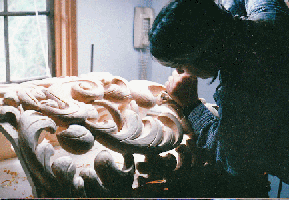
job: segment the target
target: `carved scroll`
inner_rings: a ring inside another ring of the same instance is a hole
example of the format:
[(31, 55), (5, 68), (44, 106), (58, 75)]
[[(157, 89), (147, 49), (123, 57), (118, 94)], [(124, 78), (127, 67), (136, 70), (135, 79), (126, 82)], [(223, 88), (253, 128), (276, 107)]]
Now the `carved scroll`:
[[(171, 150), (179, 146), (183, 138), (184, 127), (177, 113), (167, 106), (159, 104), (159, 97), (165, 90), (164, 86), (153, 82), (140, 80), (127, 81), (121, 77), (114, 76), (108, 73), (91, 73), (80, 77), (74, 77), (52, 78), (10, 85), (0, 85), (0, 129), (12, 144), (33, 188), (35, 197), (119, 197), (129, 196), (135, 176), (135, 164), (133, 154), (137, 153), (149, 156), (154, 155)], [(103, 151), (95, 155), (94, 167), (87, 167), (78, 172), (76, 166), (69, 155), (60, 157), (55, 160), (51, 160), (55, 152), (54, 146), (47, 140), (40, 141), (40, 135), (44, 132), (51, 134), (56, 134), (59, 145), (68, 153), (82, 156), (93, 150), (96, 141), (110, 149), (123, 155), (124, 159), (123, 169), (119, 169), (109, 151)]]

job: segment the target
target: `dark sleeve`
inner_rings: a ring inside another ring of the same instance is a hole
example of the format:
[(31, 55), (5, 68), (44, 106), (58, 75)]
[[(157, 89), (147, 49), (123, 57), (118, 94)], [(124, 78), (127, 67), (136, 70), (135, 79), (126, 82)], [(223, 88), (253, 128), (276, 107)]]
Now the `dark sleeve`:
[[(228, 128), (230, 127), (220, 127), (222, 119), (221, 117), (222, 113), (221, 111), (222, 109), (220, 106), (218, 112), (220, 117), (215, 116), (211, 112), (204, 104), (199, 104), (196, 108), (192, 110), (188, 117), (188, 121), (189, 120), (194, 131), (197, 136), (197, 140), (196, 143), (198, 147), (203, 149), (207, 152), (205, 155), (209, 156), (208, 159), (216, 163), (220, 167), (227, 171), (229, 174), (236, 175), (238, 174), (234, 168), (232, 168), (231, 164), (228, 160), (228, 157), (224, 143), (220, 138), (220, 129)], [(206, 160), (208, 158), (203, 158)]]
[[(194, 131), (197, 136), (197, 140), (196, 142), (198, 147), (206, 150), (208, 156), (216, 163), (230, 174), (235, 175), (241, 174), (245, 170), (250, 169), (254, 170), (253, 167), (243, 164), (249, 159), (246, 155), (251, 155), (253, 151), (257, 157), (261, 158), (260, 153), (264, 151), (259, 151), (260, 147), (255, 144), (262, 144), (262, 141), (258, 141), (264, 137), (257, 138), (252, 137), (248, 142), (246, 138), (250, 138), (252, 134), (256, 131), (260, 132), (256, 129), (251, 129), (252, 122), (259, 124), (261, 119), (256, 116), (256, 111), (252, 114), (249, 121), (248, 116), (252, 110), (243, 109), (242, 105), (247, 101), (245, 93), (236, 93), (232, 91), (224, 93), (224, 87), (220, 87), (215, 93), (214, 97), (219, 107), (218, 111), (219, 117), (213, 115), (205, 105), (201, 104), (191, 111), (188, 118)], [(251, 107), (256, 107), (254, 102)], [(255, 120), (251, 119), (255, 117)], [(261, 108), (258, 107), (257, 110)]]
[(245, 17), (249, 20), (258, 21), (263, 20), (267, 21), (268, 20), (275, 20), (284, 16), (288, 15), (288, 8), (284, 1), (285, 0), (222, 0), (219, 4), (225, 8), (227, 10), (234, 16), (241, 16)]
[(198, 137), (197, 143), (198, 147), (205, 148), (209, 150), (214, 150), (212, 149), (216, 147), (215, 142), (216, 144), (216, 137), (219, 124), (219, 119), (210, 112), (207, 107), (203, 104), (199, 104), (195, 109), (194, 108), (188, 117), (193, 129), (197, 135)]
[(283, 18), (284, 16), (288, 16), (289, 12), (288, 10), (289, 10), (287, 6), (283, 0), (246, 0), (245, 3), (246, 10), (248, 18), (248, 20), (259, 21), (277, 20)]

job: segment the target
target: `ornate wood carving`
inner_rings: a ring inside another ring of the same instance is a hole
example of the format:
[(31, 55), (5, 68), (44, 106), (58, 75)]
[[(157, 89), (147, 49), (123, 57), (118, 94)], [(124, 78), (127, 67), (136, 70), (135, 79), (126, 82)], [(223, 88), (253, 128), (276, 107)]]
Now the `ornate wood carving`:
[[(0, 85), (0, 96), (1, 100), (0, 113), (0, 130), (12, 144), (24, 170), (29, 178), (35, 197), (132, 197), (132, 185), (136, 175), (136, 164), (132, 155), (136, 153), (145, 155), (147, 160), (158, 160), (158, 166), (152, 166), (149, 175), (161, 166), (167, 171), (176, 170), (177, 162), (176, 158), (171, 155), (161, 158), (159, 154), (173, 149), (179, 146), (183, 138), (184, 131), (189, 132), (175, 110), (163, 104), (169, 102), (161, 98), (165, 90), (164, 86), (150, 81), (136, 80), (129, 82), (121, 77), (114, 76), (108, 73), (91, 73), (80, 77), (73, 77), (52, 78), (27, 82), (19, 84)], [(102, 151), (94, 157), (94, 167), (87, 167), (78, 172), (70, 156), (64, 156), (52, 161), (51, 157), (55, 154), (55, 149), (47, 140), (39, 141), (39, 137), (44, 131), (56, 135), (60, 146), (66, 151), (72, 154), (83, 155), (90, 151), (95, 144), (95, 140), (112, 150), (121, 153), (124, 159), (123, 170), (117, 167), (111, 154), (107, 151)], [(178, 168), (189, 159), (182, 156), (178, 163)], [(142, 164), (138, 163), (140, 170)]]

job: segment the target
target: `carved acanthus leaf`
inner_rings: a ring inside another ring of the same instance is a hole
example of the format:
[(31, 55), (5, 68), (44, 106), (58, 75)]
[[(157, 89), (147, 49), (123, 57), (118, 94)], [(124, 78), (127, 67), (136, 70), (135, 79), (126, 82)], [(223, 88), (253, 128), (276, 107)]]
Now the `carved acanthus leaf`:
[(69, 152), (75, 154), (83, 154), (87, 152), (93, 147), (94, 143), (94, 138), (90, 131), (85, 128), (85, 127), (78, 125), (70, 125), (68, 129), (63, 131), (57, 135), (58, 140), (63, 149), (64, 149)]
[(64, 156), (57, 159), (53, 162), (51, 167), (53, 172), (55, 176), (61, 184), (62, 183), (65, 187), (65, 188), (69, 190), (69, 189), (72, 185), (74, 177), (76, 173), (76, 167), (72, 160), (72, 158), (68, 156)]
[(72, 85), (71, 92), (71, 94), (72, 98), (81, 102), (87, 103), (91, 103), (94, 100), (99, 100), (103, 99), (104, 93), (104, 88), (100, 81), (96, 81), (80, 80), (82, 81), (78, 81)]
[(159, 93), (166, 90), (164, 86), (160, 84), (157, 84), (157, 83), (145, 80), (133, 80), (129, 82), (129, 87), (133, 98), (140, 107), (147, 108), (147, 109), (151, 108), (156, 105), (157, 101), (157, 97)]
[(129, 103), (132, 99), (131, 93), (128, 85), (128, 81), (125, 79), (121, 77), (115, 76), (112, 80), (110, 86), (109, 84), (106, 88), (105, 86), (104, 97), (105, 99), (116, 103)]
[(54, 150), (53, 146), (44, 139), (37, 147), (35, 152), (38, 160), (43, 166), (46, 171), (47, 172), (52, 174), (52, 170), (50, 164), (50, 159), (54, 154)]
[(54, 121), (40, 113), (32, 110), (28, 110), (23, 113), (20, 117), (19, 124), (19, 135), (22, 141), (26, 143), (31, 149), (35, 154), (36, 146), (37, 146), (39, 137), (43, 130), (45, 130), (53, 134), (56, 130), (56, 125)]
[(89, 198), (100, 197), (98, 198), (105, 197), (109, 197), (109, 193), (108, 189), (104, 187), (102, 182), (96, 173), (96, 172), (94, 169), (90, 168), (86, 168), (82, 169), (79, 175), (84, 181), (84, 183), (86, 195)]
[(97, 156), (94, 161), (94, 168), (96, 172), (100, 178), (104, 186), (112, 191), (117, 190), (119, 191), (131, 189), (132, 184), (134, 180), (134, 175), (135, 169), (134, 158), (132, 154), (125, 154), (124, 157), (124, 165), (122, 170), (118, 169), (118, 168), (115, 163), (113, 158), (109, 152), (105, 150), (102, 150)]
[(85, 190), (85, 186), (83, 178), (79, 176), (75, 175), (73, 181), (72, 196), (75, 198), (87, 198)]

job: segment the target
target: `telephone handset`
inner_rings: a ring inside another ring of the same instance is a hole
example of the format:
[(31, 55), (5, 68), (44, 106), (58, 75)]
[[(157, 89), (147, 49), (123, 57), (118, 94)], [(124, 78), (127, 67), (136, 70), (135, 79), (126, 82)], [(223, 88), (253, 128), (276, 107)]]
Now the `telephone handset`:
[(150, 29), (152, 25), (153, 21), (153, 10), (152, 8), (144, 7), (135, 7), (134, 26), (134, 48), (146, 48), (149, 44), (148, 36), (148, 32)]

